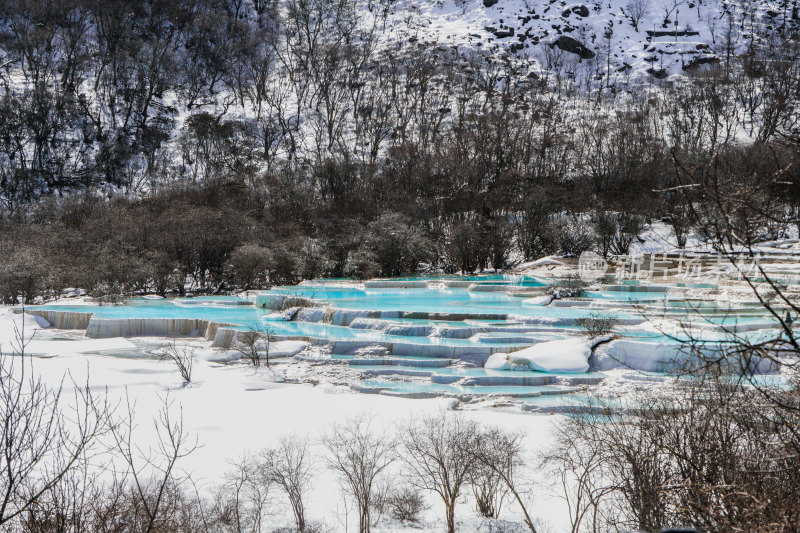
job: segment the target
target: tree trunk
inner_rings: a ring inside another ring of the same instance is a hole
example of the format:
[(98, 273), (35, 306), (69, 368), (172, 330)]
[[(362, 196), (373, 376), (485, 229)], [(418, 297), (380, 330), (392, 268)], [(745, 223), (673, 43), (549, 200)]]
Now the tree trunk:
[(455, 501), (446, 503), (447, 525), (447, 533), (455, 533), (455, 519), (454, 515), (455, 511)]

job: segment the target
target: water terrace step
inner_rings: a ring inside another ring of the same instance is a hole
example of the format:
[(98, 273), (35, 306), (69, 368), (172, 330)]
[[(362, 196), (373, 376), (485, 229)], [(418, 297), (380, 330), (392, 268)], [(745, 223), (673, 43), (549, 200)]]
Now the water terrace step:
[(350, 387), (358, 392), (375, 393), (416, 397), (421, 394), (430, 394), (465, 397), (490, 396), (499, 396), (515, 398), (527, 398), (541, 396), (555, 396), (573, 393), (574, 389), (550, 385), (519, 387), (487, 386), (463, 386), (456, 384), (451, 385), (417, 381), (403, 381), (380, 379), (370, 379), (351, 384)]
[[(459, 381), (464, 387), (473, 386), (525, 386), (548, 385), (556, 384), (558, 382), (557, 377), (551, 375), (543, 374), (541, 375), (514, 375), (492, 376), (476, 376), (467, 378), (463, 378)], [(453, 376), (445, 376), (434, 373), (431, 377), (431, 381), (435, 383), (453, 383), (446, 380)]]
[(212, 339), (215, 337), (220, 324), (205, 319), (175, 318), (98, 318), (94, 315), (89, 321), (86, 331), (86, 336), (92, 338), (130, 337), (141, 336), (163, 336), (167, 337), (182, 336), (205, 336)]
[(363, 283), (364, 287), (369, 289), (386, 288), (418, 289), (420, 288), (425, 289), (428, 285), (428, 281), (396, 280), (368, 280)]
[(338, 325), (349, 326), (355, 319), (416, 319), (436, 321), (450, 321), (455, 322), (467, 320), (506, 320), (508, 313), (477, 313), (409, 311), (397, 310), (371, 310), (328, 307), (324, 308), (314, 307), (304, 307), (299, 310), (293, 320), (307, 322), (321, 322)]
[(85, 330), (86, 337), (93, 338), (152, 336), (180, 337), (203, 336), (214, 340), (220, 330), (227, 328), (230, 324), (219, 323), (204, 319), (184, 318), (99, 318), (96, 313), (41, 309), (26, 309), (27, 312), (43, 317), (54, 327), (58, 329), (72, 329)]
[(94, 313), (90, 312), (63, 311), (53, 310), (33, 309), (29, 307), (25, 309), (25, 312), (42, 317), (50, 323), (52, 327), (59, 329), (73, 329), (86, 330)]
[(635, 292), (665, 292), (669, 289), (674, 289), (674, 286), (654, 285), (629, 285), (621, 284), (619, 285), (606, 285), (602, 286), (602, 290), (616, 292), (616, 291)]
[(387, 335), (406, 336), (430, 336), (450, 338), (468, 338), (478, 333), (486, 331), (486, 326), (466, 325), (448, 325), (424, 324), (397, 319), (393, 320), (389, 319), (359, 317), (352, 320), (348, 326), (353, 329), (359, 329), (381, 331)]
[(449, 359), (440, 359), (436, 358), (426, 359), (417, 359), (377, 356), (342, 358), (324, 357), (309, 355), (296, 355), (295, 359), (300, 361), (316, 363), (339, 364), (358, 366), (379, 365), (409, 367), (420, 367), (443, 368), (451, 365), (453, 361)]

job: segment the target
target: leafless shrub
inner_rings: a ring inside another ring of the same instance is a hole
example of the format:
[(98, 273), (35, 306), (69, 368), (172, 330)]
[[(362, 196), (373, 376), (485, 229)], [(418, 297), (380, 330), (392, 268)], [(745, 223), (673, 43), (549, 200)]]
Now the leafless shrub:
[(328, 466), (339, 475), (344, 489), (356, 502), (359, 516), (359, 533), (369, 533), (372, 525), (371, 516), (371, 505), (377, 482), (386, 469), (395, 460), (394, 445), (387, 434), (373, 431), (371, 419), (362, 415), (351, 419), (341, 424), (337, 424), (321, 439), (328, 452)]
[(389, 499), (393, 489), (391, 480), (381, 476), (376, 482), (370, 504), (371, 506), (371, 519), (374, 525), (380, 523), (382, 517), (388, 514), (389, 506)]
[(239, 286), (244, 290), (248, 290), (253, 287), (260, 287), (268, 285), (269, 281), (269, 269), (272, 261), (270, 250), (257, 244), (251, 243), (247, 243), (236, 248), (230, 255), (230, 266), (233, 272), (234, 277)]
[(155, 478), (142, 478), (137, 482), (135, 478), (123, 475), (110, 484), (103, 484), (95, 487), (101, 491), (93, 494), (95, 499), (91, 504), (91, 513), (84, 517), (84, 531), (138, 531), (154, 533), (165, 531), (180, 533), (209, 533), (220, 531), (213, 512), (195, 490), (189, 490), (189, 485), (172, 479), (162, 485), (160, 476)]
[(158, 351), (157, 354), (160, 358), (172, 361), (183, 379), (183, 387), (192, 382), (192, 373), (194, 358), (195, 358), (192, 348), (185, 346), (179, 346), (174, 338), (170, 343)]
[[(605, 531), (627, 529), (652, 530), (678, 526), (713, 532), (736, 531), (790, 531), (800, 515), (794, 495), (800, 486), (800, 460), (794, 450), (799, 449), (800, 417), (775, 403), (764, 401), (756, 391), (723, 379), (703, 382), (686, 383), (665, 394), (637, 399), (629, 416), (612, 416), (610, 411), (564, 420), (551, 458), (563, 482), (565, 495), (570, 505), (573, 530)], [(786, 405), (798, 405), (796, 392), (784, 392), (781, 400)]]
[(272, 332), (267, 328), (263, 326), (251, 326), (249, 329), (239, 334), (236, 339), (233, 348), (241, 353), (243, 357), (251, 363), (255, 367), (260, 367), (262, 358), (268, 368), (270, 364), (269, 359), (270, 344), (272, 339)]
[(128, 399), (126, 416), (112, 427), (111, 433), (117, 454), (124, 466), (124, 470), (118, 472), (122, 492), (129, 492), (126, 498), (136, 509), (136, 514), (139, 525), (136, 530), (151, 532), (170, 529), (175, 520), (174, 508), (182, 494), (181, 486), (188, 480), (188, 476), (179, 474), (176, 468), (177, 463), (196, 449), (197, 444), (191, 440), (183, 425), (182, 415), (174, 416), (171, 401), (167, 395), (163, 400), (163, 405), (155, 421), (157, 444), (145, 447), (138, 443), (134, 424), (135, 414), (135, 407)]
[(508, 490), (499, 475), (490, 467), (476, 461), (470, 473), (470, 483), (476, 503), (476, 509), (483, 517), (490, 518), (498, 518), (500, 514), (504, 499), (508, 496)]
[(547, 290), (548, 293), (558, 298), (574, 298), (583, 296), (589, 284), (576, 275), (571, 275), (559, 279), (549, 286)]
[(592, 337), (604, 336), (610, 334), (619, 321), (613, 317), (596, 313), (594, 313), (587, 317), (584, 317), (578, 320), (577, 324), (587, 336)]
[(627, 255), (634, 240), (642, 230), (646, 220), (640, 215), (628, 212), (618, 212), (602, 211), (597, 214), (597, 223), (596, 227), (599, 240), (599, 245), (604, 258), (610, 254), (617, 255)]
[(421, 514), (427, 507), (423, 497), (419, 491), (413, 487), (409, 486), (402, 486), (392, 490), (387, 494), (386, 501), (386, 507), (391, 517), (402, 522), (414, 524), (419, 523)]
[(403, 432), (404, 461), (407, 468), (408, 479), (413, 486), (419, 489), (432, 491), (440, 497), (445, 507), (447, 530), (451, 533), (455, 532), (455, 506), (469, 480), (475, 460), (467, 449), (471, 437), (476, 431), (476, 424), (457, 415), (449, 415), (444, 412), (436, 416), (430, 416), (407, 424)]
[(595, 238), (594, 231), (586, 224), (574, 219), (570, 219), (564, 220), (560, 219), (553, 222), (551, 227), (552, 237), (555, 241), (559, 250), (564, 254), (578, 255), (593, 248), (595, 244)]

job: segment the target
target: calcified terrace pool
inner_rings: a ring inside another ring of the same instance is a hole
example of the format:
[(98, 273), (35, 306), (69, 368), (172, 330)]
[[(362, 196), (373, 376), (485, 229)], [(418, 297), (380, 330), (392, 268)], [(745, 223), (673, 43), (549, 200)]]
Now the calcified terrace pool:
[[(357, 392), (419, 397), (502, 398), (516, 401), (524, 409), (538, 411), (576, 410), (588, 387), (603, 382), (609, 370), (624, 369), (635, 373), (631, 380), (657, 380), (686, 360), (680, 340), (687, 335), (681, 328), (656, 325), (692, 323), (693, 337), (702, 339), (709, 350), (723, 349), (732, 332), (755, 339), (775, 336), (775, 323), (759, 306), (748, 302), (730, 303), (720, 300), (715, 285), (681, 283), (596, 285), (582, 297), (558, 299), (543, 304), (550, 281), (529, 276), (489, 275), (465, 277), (414, 277), (356, 283), (344, 280), (319, 280), (237, 296), (209, 296), (189, 298), (135, 298), (120, 306), (67, 305), (51, 304), (26, 309), (44, 317), (59, 329), (85, 329), (88, 338), (151, 336), (206, 336), (218, 350), (230, 349), (240, 331), (264, 327), (278, 340), (303, 340), (308, 347), (293, 357), (296, 362), (343, 378)], [(527, 369), (493, 370), (482, 368), (491, 353), (510, 353), (539, 343), (586, 336), (580, 319), (599, 316), (615, 318), (614, 337), (595, 349), (589, 361), (590, 372), (565, 374), (540, 372)], [(286, 297), (303, 307), (286, 308)]]

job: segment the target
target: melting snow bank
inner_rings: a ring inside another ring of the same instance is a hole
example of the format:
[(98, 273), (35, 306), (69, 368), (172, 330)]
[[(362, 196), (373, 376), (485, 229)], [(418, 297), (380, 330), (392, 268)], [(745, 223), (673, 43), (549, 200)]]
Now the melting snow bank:
[(623, 339), (617, 339), (597, 347), (591, 359), (591, 368), (595, 371), (604, 371), (619, 368), (623, 368), (647, 372), (671, 372), (683, 369), (687, 370), (709, 361), (721, 361), (729, 372), (740, 374), (745, 373), (768, 373), (775, 370), (770, 360), (753, 356), (747, 361), (743, 360), (741, 354), (726, 354), (726, 345), (718, 343), (707, 343), (700, 346), (692, 346), (679, 343), (654, 343)]
[[(90, 339), (78, 341), (72, 340), (41, 340), (35, 337), (37, 331), (51, 327), (50, 323), (43, 317), (37, 314), (17, 312), (13, 309), (7, 309), (0, 317), (0, 352), (19, 354), (23, 343), (25, 354), (50, 357), (61, 355), (129, 350), (135, 349), (135, 345), (126, 339), (118, 338), (105, 339), (101, 340)], [(24, 343), (20, 342), (20, 337), (24, 338)]]
[(597, 344), (608, 340), (608, 336), (594, 338), (573, 338), (539, 343), (528, 348), (510, 353), (496, 353), (490, 356), (484, 365), (486, 369), (509, 370), (516, 366), (528, 367), (533, 370), (547, 372), (582, 373), (589, 371), (589, 360), (592, 354), (592, 350)]
[(50, 323), (42, 317), (26, 313), (18, 313), (8, 307), (4, 311), (0, 310), (0, 351), (8, 351), (19, 352), (20, 337), (24, 337), (24, 342), (28, 343), (35, 334), (37, 330), (50, 327)]

